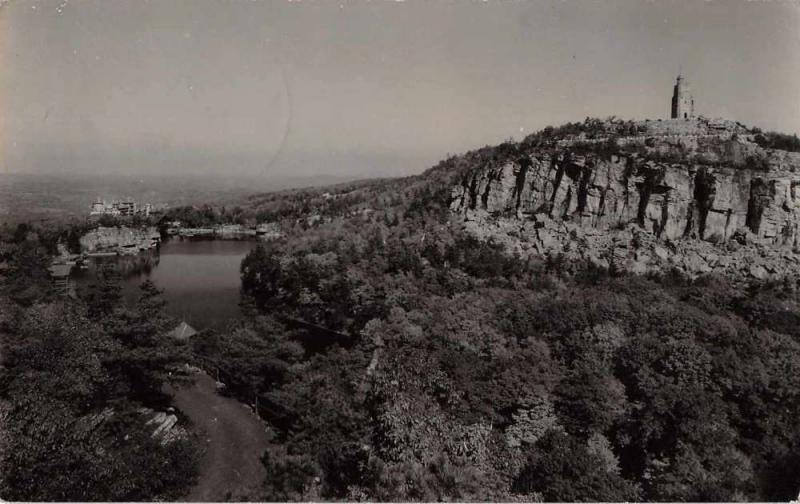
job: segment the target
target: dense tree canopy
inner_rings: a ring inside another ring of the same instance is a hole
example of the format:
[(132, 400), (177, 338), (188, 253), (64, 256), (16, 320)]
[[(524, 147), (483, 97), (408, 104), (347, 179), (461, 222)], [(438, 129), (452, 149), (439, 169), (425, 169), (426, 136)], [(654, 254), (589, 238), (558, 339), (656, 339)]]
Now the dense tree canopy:
[[(466, 163), (487, 162), (513, 154), (484, 150), (448, 160), (427, 173), (424, 184), (413, 179), (352, 189), (347, 194), (355, 206), (378, 209), (367, 217), (342, 211), (310, 226), (291, 227), (285, 239), (257, 249), (242, 262), (242, 284), (245, 297), (274, 322), (260, 337), (297, 346), (283, 357), (265, 350), (262, 370), (248, 379), (252, 363), (231, 372), (258, 390), (261, 414), (276, 428), (276, 438), (264, 461), (271, 473), (282, 475), (265, 487), (266, 498), (289, 499), (332, 498), (391, 500), (475, 499), (614, 500), (776, 500), (796, 497), (800, 484), (797, 418), (800, 406), (795, 368), (800, 364), (796, 322), (800, 309), (794, 283), (740, 285), (712, 276), (691, 281), (674, 274), (658, 277), (617, 276), (599, 269), (522, 260), (506, 253), (501, 245), (462, 234), (447, 218), (447, 197), (439, 195)], [(314, 210), (318, 196), (306, 192), (304, 212)], [(236, 369), (235, 360), (218, 351), (214, 355)]]
[(7, 256), (8, 268), (2, 278), (0, 321), (3, 361), (0, 370), (0, 494), (4, 499), (36, 501), (121, 501), (177, 499), (194, 479), (198, 454), (191, 437), (164, 445), (154, 438), (139, 408), (163, 408), (169, 399), (161, 392), (166, 379), (176, 378), (183, 350), (163, 335), (171, 323), (164, 315), (160, 292), (151, 284), (144, 284), (137, 304), (127, 307), (120, 297), (118, 279), (109, 271), (83, 300), (54, 295), (47, 270), (51, 258), (37, 237), (25, 232), (4, 243), (15, 251)]

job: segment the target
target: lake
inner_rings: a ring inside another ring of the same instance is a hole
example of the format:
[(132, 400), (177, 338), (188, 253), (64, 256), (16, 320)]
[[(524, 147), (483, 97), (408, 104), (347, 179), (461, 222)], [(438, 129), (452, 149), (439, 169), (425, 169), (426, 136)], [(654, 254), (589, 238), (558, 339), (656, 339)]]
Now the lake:
[(212, 328), (224, 329), (230, 320), (241, 316), (240, 304), (240, 264), (245, 255), (259, 243), (253, 240), (210, 240), (173, 238), (161, 243), (160, 253), (126, 257), (95, 258), (88, 271), (74, 272), (73, 277), (78, 287), (85, 286), (95, 281), (98, 264), (104, 260), (114, 261), (123, 275), (123, 296), (131, 302), (138, 294), (138, 286), (148, 278), (164, 291), (168, 314), (180, 320), (184, 320), (196, 329)]

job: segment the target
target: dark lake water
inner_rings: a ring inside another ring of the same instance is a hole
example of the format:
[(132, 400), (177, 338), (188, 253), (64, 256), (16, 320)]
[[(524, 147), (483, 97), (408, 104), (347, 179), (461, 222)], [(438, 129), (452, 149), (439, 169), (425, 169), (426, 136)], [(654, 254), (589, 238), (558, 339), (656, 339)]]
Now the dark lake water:
[(124, 279), (123, 292), (126, 299), (133, 300), (138, 294), (138, 286), (148, 278), (164, 291), (164, 298), (167, 302), (167, 312), (180, 320), (184, 320), (197, 329), (210, 328), (223, 329), (231, 319), (240, 317), (240, 264), (245, 255), (258, 244), (254, 240), (194, 240), (173, 238), (162, 243), (159, 254), (125, 257), (95, 258), (89, 269), (75, 274), (76, 283), (79, 288), (93, 282), (96, 277), (97, 263), (106, 260), (113, 261), (121, 271)]

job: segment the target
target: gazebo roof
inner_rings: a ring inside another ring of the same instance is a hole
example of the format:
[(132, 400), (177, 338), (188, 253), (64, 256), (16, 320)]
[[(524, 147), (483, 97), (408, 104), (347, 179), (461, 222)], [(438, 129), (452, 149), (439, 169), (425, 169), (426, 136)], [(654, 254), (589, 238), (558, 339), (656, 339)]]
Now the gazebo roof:
[(177, 327), (170, 332), (170, 335), (175, 338), (181, 340), (185, 340), (199, 332), (196, 330), (183, 320)]

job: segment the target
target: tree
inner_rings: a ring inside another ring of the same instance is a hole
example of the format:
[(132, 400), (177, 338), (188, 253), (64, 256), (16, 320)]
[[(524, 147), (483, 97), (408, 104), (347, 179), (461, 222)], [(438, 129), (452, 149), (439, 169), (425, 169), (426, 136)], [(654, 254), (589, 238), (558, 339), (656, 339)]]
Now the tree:
[(196, 471), (197, 454), (190, 440), (176, 441), (166, 448), (153, 438), (130, 394), (136, 387), (128, 381), (131, 375), (120, 364), (126, 350), (98, 323), (85, 316), (86, 308), (79, 303), (71, 301), (36, 305), (26, 312), (19, 338), (22, 344), (11, 350), (0, 384), (0, 405), (9, 407), (2, 426), (8, 437), (0, 453), (0, 493), (4, 499), (48, 501), (127, 501), (176, 499), (192, 480)]
[(165, 315), (163, 309), (165, 304), (161, 296), (162, 292), (149, 279), (140, 286), (141, 293), (134, 307), (121, 307), (115, 310), (113, 315), (104, 319), (104, 326), (121, 345), (122, 351), (119, 356), (118, 363), (127, 375), (135, 396), (144, 398), (160, 395), (163, 384), (169, 381), (182, 380), (181, 365), (187, 361), (187, 350), (181, 343), (166, 334), (174, 325), (174, 321)]
[(637, 486), (608, 469), (602, 458), (588, 449), (586, 445), (575, 438), (559, 431), (551, 430), (537, 443), (529, 462), (516, 479), (513, 486), (515, 492), (524, 494), (539, 493), (545, 501), (575, 502), (586, 501), (624, 501), (639, 500), (640, 494)]
[(599, 370), (592, 367), (589, 363), (581, 362), (559, 383), (555, 390), (555, 405), (561, 422), (572, 435), (585, 439), (593, 433), (603, 433), (623, 414), (625, 402), (624, 386), (611, 376), (604, 374)]
[(282, 269), (277, 255), (273, 249), (268, 249), (260, 244), (243, 259), (241, 266), (242, 290), (253, 297), (259, 307), (263, 307), (270, 303), (275, 303), (280, 292), (280, 284), (282, 280)]
[(37, 240), (25, 239), (13, 247), (13, 252), (9, 254), (8, 270), (5, 279), (6, 291), (12, 300), (23, 306), (30, 306), (38, 301), (46, 299), (52, 292), (49, 268), (52, 260), (44, 247)]
[(94, 320), (99, 320), (112, 315), (115, 309), (119, 308), (122, 300), (122, 289), (120, 276), (112, 264), (108, 263), (102, 263), (98, 272), (96, 282), (89, 285), (88, 291), (83, 295), (88, 308), (88, 316)]

